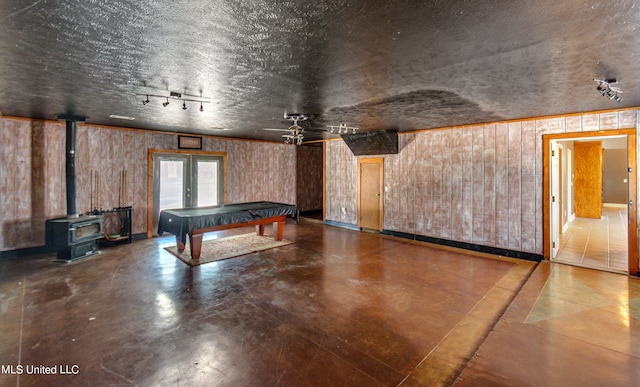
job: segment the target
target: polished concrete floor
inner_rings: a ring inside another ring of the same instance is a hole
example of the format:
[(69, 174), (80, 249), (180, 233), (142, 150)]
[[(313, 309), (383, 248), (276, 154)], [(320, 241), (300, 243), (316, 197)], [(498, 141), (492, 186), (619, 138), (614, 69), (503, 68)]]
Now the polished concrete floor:
[[(302, 221), (299, 225), (287, 224), (284, 236), (295, 244), (190, 268), (162, 248), (175, 242), (171, 236), (102, 249), (101, 254), (70, 264), (55, 263), (50, 255), (0, 260), (0, 385), (185, 386), (300, 386), (581, 385), (636, 385), (640, 377), (640, 281), (626, 276), (567, 266), (473, 254)], [(239, 228), (221, 235), (253, 231)], [(55, 369), (56, 375), (42, 374)]]
[(628, 273), (629, 266), (628, 259), (628, 240), (627, 207), (604, 205), (602, 211), (602, 215), (600, 219), (584, 218), (576, 218), (570, 223), (568, 228), (565, 232), (560, 234), (558, 253), (553, 261), (563, 263), (615, 272)]

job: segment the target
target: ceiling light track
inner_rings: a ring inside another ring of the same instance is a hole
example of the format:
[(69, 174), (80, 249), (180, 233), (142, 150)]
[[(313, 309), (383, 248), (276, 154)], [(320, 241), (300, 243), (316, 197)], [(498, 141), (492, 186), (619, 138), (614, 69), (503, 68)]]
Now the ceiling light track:
[(340, 134), (346, 134), (350, 132), (353, 134), (357, 134), (356, 133), (359, 128), (355, 127), (349, 127), (345, 124), (344, 123), (337, 126), (333, 125), (326, 126), (328, 127), (328, 131), (329, 133)]
[(622, 98), (618, 96), (618, 93), (622, 93), (621, 89), (612, 85), (616, 84), (618, 83), (617, 79), (592, 79), (599, 84), (596, 88), (601, 94), (601, 95), (617, 102), (621, 102)]
[(151, 102), (149, 98), (155, 98), (165, 100), (161, 103), (164, 108), (170, 105), (170, 100), (175, 100), (182, 101), (182, 109), (187, 111), (187, 102), (193, 102), (200, 105), (198, 110), (202, 112), (204, 111), (203, 104), (211, 102), (208, 98), (191, 96), (184, 96), (180, 93), (176, 92), (170, 92), (168, 96), (166, 95), (146, 94), (137, 93), (136, 96), (141, 96), (145, 98), (142, 101), (143, 105), (147, 105)]

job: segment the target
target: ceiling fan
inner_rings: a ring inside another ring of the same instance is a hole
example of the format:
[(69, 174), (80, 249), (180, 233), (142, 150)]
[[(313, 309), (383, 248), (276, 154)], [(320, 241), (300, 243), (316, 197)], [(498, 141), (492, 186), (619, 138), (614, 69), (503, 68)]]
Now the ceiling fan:
[(300, 145), (302, 144), (304, 128), (298, 125), (298, 121), (304, 121), (308, 119), (307, 115), (301, 114), (286, 114), (285, 112), (284, 118), (293, 122), (293, 124), (286, 129), (281, 129), (263, 128), (263, 130), (268, 131), (282, 131), (287, 133), (281, 136), (286, 140), (284, 140), (285, 144), (293, 144)]

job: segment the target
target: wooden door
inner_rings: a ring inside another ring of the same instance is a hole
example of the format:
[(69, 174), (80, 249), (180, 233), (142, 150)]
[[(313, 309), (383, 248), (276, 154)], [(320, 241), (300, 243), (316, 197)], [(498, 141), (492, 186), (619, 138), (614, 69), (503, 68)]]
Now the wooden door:
[(640, 276), (640, 272), (638, 252), (638, 241), (637, 237), (638, 233), (637, 222), (637, 206), (635, 199), (637, 196), (637, 183), (636, 178), (637, 174), (636, 170), (637, 166), (636, 153), (636, 134), (628, 134), (627, 141), (628, 173), (628, 197), (629, 201), (628, 206), (628, 258), (629, 274), (633, 275)]
[(384, 160), (381, 158), (368, 158), (364, 159), (359, 159), (358, 163), (359, 177), (359, 206), (358, 210), (359, 218), (359, 227), (374, 230), (382, 230), (383, 226), (383, 170)]
[(602, 141), (591, 141), (587, 142), (574, 142), (574, 166), (575, 212), (577, 217), (596, 218), (600, 218), (602, 213)]

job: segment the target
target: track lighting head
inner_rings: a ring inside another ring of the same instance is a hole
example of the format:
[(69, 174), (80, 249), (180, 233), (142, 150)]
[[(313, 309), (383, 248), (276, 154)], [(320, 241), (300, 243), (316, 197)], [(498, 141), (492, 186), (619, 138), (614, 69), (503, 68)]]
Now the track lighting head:
[(183, 101), (183, 105), (182, 108), (183, 110), (187, 110), (186, 103), (187, 102)]
[(200, 106), (200, 107), (199, 111), (202, 112), (203, 112), (203, 106), (201, 101)]
[(616, 84), (618, 83), (617, 79), (613, 78), (611, 79), (592, 79), (599, 84), (596, 88), (600, 93), (601, 95), (617, 102), (621, 102), (622, 98), (617, 95), (622, 92), (620, 88), (612, 86), (612, 84)]
[(162, 104), (164, 108), (165, 107), (169, 105), (168, 97), (165, 103), (164, 101)]

